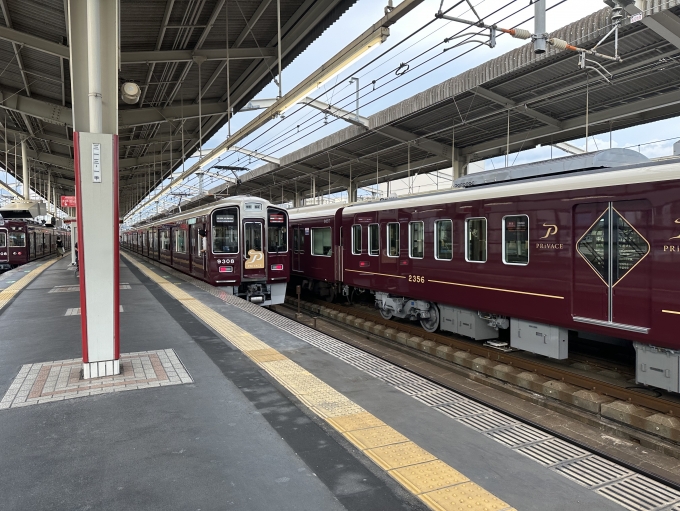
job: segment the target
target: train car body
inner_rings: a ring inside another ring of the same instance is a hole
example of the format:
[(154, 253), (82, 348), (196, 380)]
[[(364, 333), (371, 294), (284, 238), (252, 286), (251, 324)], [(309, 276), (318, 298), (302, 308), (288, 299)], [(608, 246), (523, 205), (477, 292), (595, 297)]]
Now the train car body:
[[(372, 292), (382, 316), (419, 320), (427, 331), (441, 329), (480, 340), (497, 338), (499, 329), (508, 329), (511, 346), (555, 358), (567, 358), (569, 331), (628, 340), (637, 348), (637, 381), (676, 392), (680, 390), (680, 339), (676, 333), (680, 325), (680, 162), (638, 164), (614, 170), (579, 172), (569, 175), (482, 186), (408, 198), (352, 205), (335, 211), (342, 216), (342, 237), (333, 253), (341, 258), (341, 270), (335, 284), (337, 290), (361, 289)], [(291, 225), (319, 223), (318, 213), (305, 214), (303, 209), (291, 212)]]
[(302, 282), (303, 287), (310, 289), (320, 296), (330, 301), (334, 300), (338, 294), (338, 284), (342, 279), (342, 252), (340, 248), (342, 235), (342, 214), (343, 206), (324, 205), (305, 208), (296, 213), (290, 215), (289, 224), (291, 254), (291, 275)]
[(129, 230), (122, 233), (121, 246), (126, 249), (167, 265), (177, 270), (222, 288), (225, 292), (242, 297), (254, 303), (269, 305), (283, 303), (290, 270), (290, 257), (288, 251), (288, 216), (285, 210), (273, 207), (268, 201), (254, 197), (231, 197), (210, 205), (169, 217), (140, 228)]
[(13, 268), (37, 259), (57, 254), (57, 237), (61, 237), (64, 250), (71, 250), (71, 236), (70, 231), (66, 229), (56, 228), (23, 220), (0, 220), (0, 271)]

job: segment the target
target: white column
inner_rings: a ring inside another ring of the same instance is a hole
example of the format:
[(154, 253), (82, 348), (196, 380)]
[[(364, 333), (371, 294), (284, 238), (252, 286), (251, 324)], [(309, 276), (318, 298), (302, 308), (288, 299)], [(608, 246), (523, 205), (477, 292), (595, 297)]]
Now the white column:
[(83, 338), (83, 371), (85, 379), (119, 373), (119, 307), (118, 196), (118, 2), (106, 0), (69, 0), (69, 42), (72, 91), (77, 208), (77, 237), (79, 256), (81, 299), (81, 315)]
[(26, 139), (22, 136), (21, 141), (22, 162), (23, 180), (22, 189), (25, 200), (30, 200), (30, 182), (28, 161), (27, 150), (27, 146)]

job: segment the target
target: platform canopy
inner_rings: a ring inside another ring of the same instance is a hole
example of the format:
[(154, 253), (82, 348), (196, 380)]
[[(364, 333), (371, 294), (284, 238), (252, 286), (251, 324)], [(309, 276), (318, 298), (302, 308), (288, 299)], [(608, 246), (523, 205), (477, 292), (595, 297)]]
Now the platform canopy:
[[(578, 66), (579, 54), (550, 47), (544, 55), (535, 55), (531, 44), (524, 45), (363, 119), (346, 116), (335, 124), (346, 126), (335, 133), (279, 158), (263, 161), (262, 165), (241, 175), (239, 187), (229, 184), (215, 187), (192, 203), (205, 202), (224, 195), (250, 193), (280, 202), (293, 201), (295, 196), (308, 199), (314, 191), (317, 195), (340, 192), (352, 187), (372, 186), (379, 182), (452, 167), (452, 143), (455, 147), (456, 173), (463, 174), (468, 163), (545, 145), (554, 145), (584, 137), (586, 133), (586, 107), (588, 103), (588, 134), (594, 135), (680, 115), (680, 1), (663, 2), (639, 1), (628, 5), (626, 18), (620, 30), (619, 51), (622, 61), (614, 62), (587, 56), (601, 64), (606, 80), (592, 68), (587, 72)], [(586, 49), (594, 47), (612, 28), (611, 9), (606, 7), (550, 34)], [(614, 55), (614, 38), (610, 37), (597, 50), (608, 55)], [(491, 49), (479, 48), (478, 55), (489, 54)], [(604, 149), (595, 147), (591, 140), (590, 150)]]
[[(182, 154), (189, 156), (198, 149), (199, 132), (205, 142), (227, 122), (227, 32), (225, 22), (228, 14), (229, 78), (232, 110), (236, 112), (274, 79), (278, 66), (277, 0), (120, 0), (120, 83), (134, 82), (142, 89), (138, 104), (127, 104), (119, 100), (120, 168), (120, 202), (122, 215), (181, 164)], [(27, 137), (31, 187), (42, 191), (48, 171), (59, 195), (73, 195), (74, 186), (71, 82), (69, 72), (68, 0), (0, 0), (0, 136), (0, 165), (21, 180), (20, 138)], [(281, 55), (284, 68), (345, 11), (353, 4), (356, 0), (280, 0), (281, 22)], [(199, 131), (199, 62), (202, 126)]]

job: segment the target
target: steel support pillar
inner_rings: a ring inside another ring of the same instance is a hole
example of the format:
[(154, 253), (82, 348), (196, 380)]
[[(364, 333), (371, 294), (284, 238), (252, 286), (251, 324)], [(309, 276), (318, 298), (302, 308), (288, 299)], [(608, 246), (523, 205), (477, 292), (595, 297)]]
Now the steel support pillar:
[(74, 145), (77, 206), (77, 235), (80, 276), (81, 317), (84, 378), (101, 377), (120, 373), (119, 331), (118, 162), (118, 43), (119, 23), (118, 2), (105, 0), (68, 0), (70, 64), (73, 109)]
[(348, 201), (349, 203), (353, 203), (357, 201), (357, 186), (355, 181), (350, 181), (349, 187), (348, 190)]
[(28, 154), (26, 138), (22, 136), (21, 141), (22, 163), (22, 170), (23, 174), (22, 179), (22, 191), (24, 198), (26, 201), (30, 200), (30, 179), (28, 161)]

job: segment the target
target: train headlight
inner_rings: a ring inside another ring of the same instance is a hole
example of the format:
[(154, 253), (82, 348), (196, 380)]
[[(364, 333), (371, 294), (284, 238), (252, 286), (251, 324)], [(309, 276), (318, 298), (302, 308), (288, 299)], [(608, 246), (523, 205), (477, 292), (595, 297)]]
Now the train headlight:
[(275, 264), (271, 265), (271, 270), (276, 271), (281, 271), (284, 269), (284, 265), (282, 264)]
[(233, 273), (233, 266), (219, 266), (219, 272), (222, 273)]

